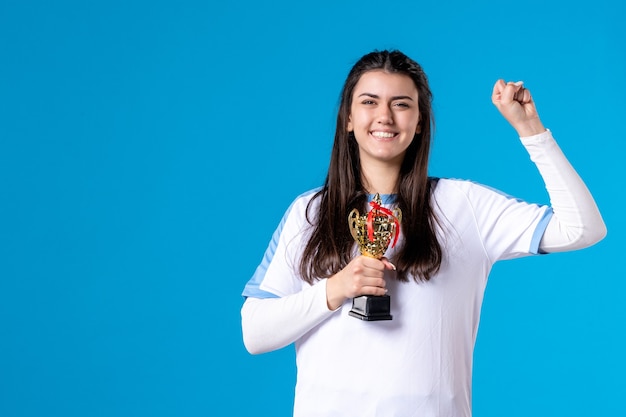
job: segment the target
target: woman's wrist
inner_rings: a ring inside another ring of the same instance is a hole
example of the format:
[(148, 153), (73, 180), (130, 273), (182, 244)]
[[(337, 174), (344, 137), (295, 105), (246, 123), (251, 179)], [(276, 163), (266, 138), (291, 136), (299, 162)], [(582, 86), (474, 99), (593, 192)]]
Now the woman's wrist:
[(542, 133), (546, 131), (546, 129), (539, 118), (535, 118), (515, 126), (514, 127), (520, 137), (524, 137), (533, 136)]
[(342, 306), (346, 298), (341, 295), (337, 295), (341, 293), (340, 292), (337, 287), (337, 280), (334, 276), (326, 279), (326, 296), (327, 306), (329, 310), (334, 311), (338, 309)]

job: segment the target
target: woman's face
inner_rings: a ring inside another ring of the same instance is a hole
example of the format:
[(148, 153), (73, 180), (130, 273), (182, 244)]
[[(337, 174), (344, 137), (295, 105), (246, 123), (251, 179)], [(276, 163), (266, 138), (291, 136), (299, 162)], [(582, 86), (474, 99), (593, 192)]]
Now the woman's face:
[(420, 118), (418, 102), (418, 91), (413, 81), (409, 76), (402, 74), (388, 73), (381, 70), (374, 70), (363, 74), (356, 85), (354, 90), (347, 129), (353, 132), (359, 148), (361, 164), (379, 163), (381, 162), (400, 166), (408, 147), (419, 130), (418, 126)]

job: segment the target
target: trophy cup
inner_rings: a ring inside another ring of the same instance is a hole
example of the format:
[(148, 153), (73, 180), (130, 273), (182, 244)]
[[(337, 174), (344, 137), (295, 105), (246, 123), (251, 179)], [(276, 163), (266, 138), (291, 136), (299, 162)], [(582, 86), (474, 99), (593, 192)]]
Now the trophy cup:
[[(351, 211), (348, 217), (350, 232), (358, 245), (361, 255), (367, 256), (378, 259), (382, 258), (390, 244), (393, 249), (400, 233), (401, 211), (398, 207), (392, 211), (382, 206), (380, 195), (377, 193), (369, 204), (373, 208), (365, 215), (361, 217), (357, 208)], [(391, 320), (390, 307), (390, 297), (386, 295), (381, 296), (363, 295), (353, 299), (353, 304), (349, 315), (367, 321)]]

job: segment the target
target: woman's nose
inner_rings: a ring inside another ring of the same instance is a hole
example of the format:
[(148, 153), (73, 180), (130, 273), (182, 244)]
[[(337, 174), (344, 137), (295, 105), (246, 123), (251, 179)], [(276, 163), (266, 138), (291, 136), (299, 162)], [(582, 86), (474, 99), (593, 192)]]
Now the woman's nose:
[(377, 122), (383, 124), (393, 124), (393, 114), (391, 110), (388, 106), (380, 106), (379, 108), (379, 112), (377, 115)]

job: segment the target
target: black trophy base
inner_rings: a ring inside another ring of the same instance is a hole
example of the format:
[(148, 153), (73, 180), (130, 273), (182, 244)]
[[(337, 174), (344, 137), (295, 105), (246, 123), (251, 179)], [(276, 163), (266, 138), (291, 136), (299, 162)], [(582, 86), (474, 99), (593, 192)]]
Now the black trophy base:
[(392, 316), (390, 313), (390, 296), (386, 295), (380, 296), (364, 295), (353, 298), (353, 303), (351, 311), (349, 313), (350, 316), (355, 317), (367, 321), (392, 320)]

